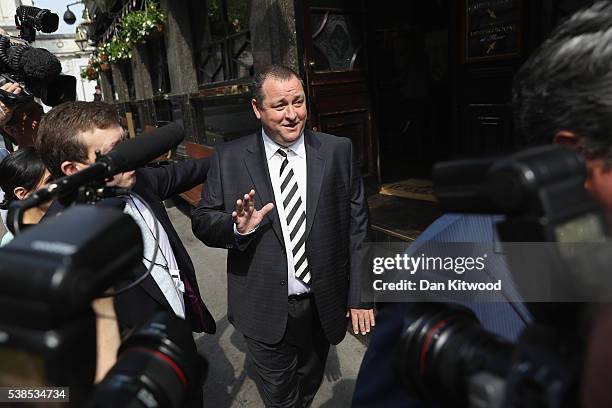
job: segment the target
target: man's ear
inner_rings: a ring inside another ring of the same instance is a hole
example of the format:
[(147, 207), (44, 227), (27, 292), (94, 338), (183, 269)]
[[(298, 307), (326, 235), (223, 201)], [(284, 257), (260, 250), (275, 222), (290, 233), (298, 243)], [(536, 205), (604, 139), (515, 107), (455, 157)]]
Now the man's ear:
[(79, 171), (75, 162), (71, 161), (65, 161), (60, 165), (60, 169), (62, 173), (68, 176), (69, 176)]
[(23, 187), (15, 187), (13, 191), (14, 195), (20, 200), (24, 200), (27, 196), (28, 195), (28, 191)]
[(261, 114), (259, 108), (257, 104), (257, 101), (253, 98), (251, 102), (252, 102), (252, 107), (255, 114), (258, 120), (262, 119), (261, 118)]
[(579, 147), (580, 141), (580, 137), (575, 133), (568, 131), (563, 130), (558, 132), (554, 135), (553, 141), (555, 144), (559, 144), (569, 148), (577, 150)]

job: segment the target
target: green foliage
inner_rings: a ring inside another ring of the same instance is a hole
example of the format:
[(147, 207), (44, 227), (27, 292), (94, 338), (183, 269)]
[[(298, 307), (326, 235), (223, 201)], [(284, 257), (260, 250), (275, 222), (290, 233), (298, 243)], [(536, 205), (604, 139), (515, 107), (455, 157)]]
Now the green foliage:
[(88, 63), (88, 66), (81, 71), (81, 77), (91, 80), (97, 79), (99, 72), (108, 69), (108, 63), (130, 58), (133, 57), (131, 53), (133, 48), (137, 43), (145, 41), (152, 33), (161, 31), (165, 20), (165, 15), (159, 8), (159, 4), (155, 1), (149, 1), (147, 7), (143, 10), (135, 10), (128, 13), (119, 21), (115, 32), (110, 40), (98, 44), (97, 48), (93, 53)]
[(158, 5), (156, 2), (151, 1), (144, 10), (133, 11), (127, 14), (121, 21), (121, 28), (118, 33), (126, 43), (132, 45), (137, 43), (145, 39), (155, 30), (159, 30), (164, 22), (165, 18)]

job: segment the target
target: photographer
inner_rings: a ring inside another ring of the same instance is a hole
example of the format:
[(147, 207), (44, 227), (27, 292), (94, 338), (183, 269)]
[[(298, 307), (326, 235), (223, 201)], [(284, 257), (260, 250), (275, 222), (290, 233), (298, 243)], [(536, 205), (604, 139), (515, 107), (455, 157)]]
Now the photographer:
[[(514, 77), (513, 99), (516, 130), (533, 143), (560, 143), (582, 153), (587, 163), (588, 175), (585, 187), (607, 212), (612, 211), (612, 174), (610, 164), (612, 149), (612, 74), (610, 68), (612, 61), (612, 5), (606, 2), (599, 2), (587, 9), (578, 12), (554, 30), (550, 37), (531, 55)], [(374, 334), (364, 358), (356, 386), (353, 402), (355, 407), (382, 406), (424, 407), (432, 404), (411, 398), (400, 389), (392, 370), (393, 350), (402, 332), (412, 322), (405, 322), (404, 316), (410, 308), (410, 304), (396, 304), (383, 309), (377, 318), (379, 328)], [(485, 242), (497, 240), (495, 229), (496, 218), (492, 216), (480, 216), (447, 214), (433, 224), (422, 235), (418, 241), (456, 242), (461, 241)], [(511, 318), (511, 311), (525, 310), (524, 304), (467, 304), (477, 316), (484, 328), (512, 340), (529, 320)], [(603, 372), (594, 368), (585, 378), (598, 378)]]

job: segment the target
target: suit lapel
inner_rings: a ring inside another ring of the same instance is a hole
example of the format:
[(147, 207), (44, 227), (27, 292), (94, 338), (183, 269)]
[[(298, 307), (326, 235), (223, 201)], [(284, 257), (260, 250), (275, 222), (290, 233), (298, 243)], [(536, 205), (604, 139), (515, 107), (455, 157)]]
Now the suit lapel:
[(321, 150), (321, 143), (315, 134), (309, 130), (305, 130), (305, 141), (307, 164), (307, 195), (306, 200), (307, 204), (306, 213), (306, 236), (307, 238), (313, 224), (314, 219), (319, 199), (325, 168), (326, 161)]
[(254, 188), (256, 192), (256, 207), (260, 208), (264, 205), (271, 202), (275, 203), (275, 207), (267, 216), (279, 241), (284, 244), (283, 236), (275, 201), (270, 179), (266, 156), (261, 133), (258, 133), (251, 136), (253, 139), (251, 144), (247, 148), (247, 153), (244, 158), (244, 163), (253, 183)]

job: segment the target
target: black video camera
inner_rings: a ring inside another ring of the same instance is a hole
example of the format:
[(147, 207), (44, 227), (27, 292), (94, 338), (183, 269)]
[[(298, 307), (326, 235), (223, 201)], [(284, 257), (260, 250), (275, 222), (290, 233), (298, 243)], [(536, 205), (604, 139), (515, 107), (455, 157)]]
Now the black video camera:
[(40, 98), (44, 104), (52, 107), (67, 101), (72, 101), (76, 99), (76, 77), (61, 74), (61, 62), (46, 49), (31, 47), (28, 43), (35, 40), (36, 29), (49, 34), (57, 30), (59, 17), (48, 10), (29, 6), (19, 6), (15, 17), (16, 25), (20, 32), (19, 38), (4, 36), (0, 37), (0, 86), (10, 82), (18, 83), (22, 89), (22, 94), (16, 95), (0, 89), (0, 101), (9, 107), (32, 101), (34, 97)]
[(157, 313), (124, 340), (119, 350), (117, 362), (97, 387), (93, 385), (96, 363), (96, 318), (91, 306), (91, 301), (119, 281), (130, 277), (131, 272), (142, 260), (143, 245), (140, 230), (131, 217), (117, 210), (95, 206), (74, 206), (59, 216), (24, 231), (0, 251), (0, 362), (0, 386), (21, 387), (68, 387), (71, 406), (108, 407), (140, 407), (153, 406), (178, 407), (202, 385), (206, 363), (190, 346), (191, 331), (183, 320), (165, 313)]
[[(395, 368), (400, 382), (411, 394), (446, 406), (492, 408), (536, 407), (556, 408), (579, 406), (580, 379), (583, 355), (593, 309), (590, 299), (609, 301), (612, 291), (608, 282), (609, 266), (612, 262), (612, 252), (605, 244), (607, 227), (598, 205), (587, 196), (584, 186), (587, 173), (584, 161), (576, 152), (552, 145), (529, 149), (500, 160), (464, 160), (438, 164), (434, 170), (434, 182), (437, 199), (443, 209), (448, 212), (503, 214), (506, 219), (497, 226), (511, 271), (519, 292), (524, 299), (535, 300), (525, 303), (534, 318), (534, 324), (527, 326), (515, 344), (483, 329), (474, 313), (469, 308), (453, 303), (419, 303), (412, 306), (405, 321), (409, 322), (396, 351)], [(543, 242), (550, 250), (535, 266), (527, 264), (539, 256), (525, 252)], [(536, 302), (544, 281), (553, 283), (545, 288), (552, 297)], [(512, 245), (518, 242), (524, 243), (520, 251), (512, 250)], [(537, 279), (543, 274), (547, 279)]]

